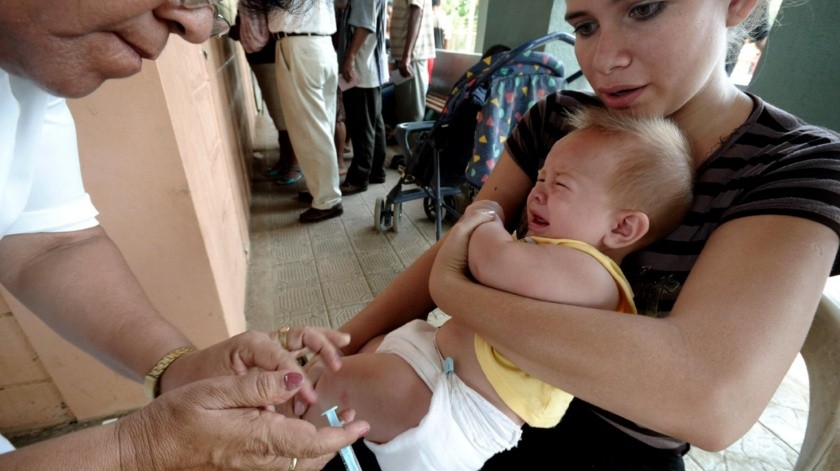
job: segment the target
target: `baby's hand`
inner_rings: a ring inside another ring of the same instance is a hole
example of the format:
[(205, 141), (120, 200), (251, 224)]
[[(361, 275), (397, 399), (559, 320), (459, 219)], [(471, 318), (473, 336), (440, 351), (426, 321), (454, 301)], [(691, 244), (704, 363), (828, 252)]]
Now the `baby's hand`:
[(480, 212), (484, 214), (493, 213), (500, 222), (504, 223), (504, 211), (500, 205), (496, 202), (491, 200), (478, 200), (468, 206), (465, 211), (465, 218), (477, 212)]

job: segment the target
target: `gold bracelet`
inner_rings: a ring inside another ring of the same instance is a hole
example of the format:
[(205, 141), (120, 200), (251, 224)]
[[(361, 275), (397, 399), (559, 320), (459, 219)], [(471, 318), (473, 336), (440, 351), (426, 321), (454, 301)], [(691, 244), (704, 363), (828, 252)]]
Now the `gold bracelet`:
[(160, 378), (167, 369), (176, 359), (185, 354), (196, 350), (195, 347), (188, 346), (178, 348), (168, 353), (162, 357), (144, 378), (144, 393), (147, 398), (151, 400), (160, 395)]

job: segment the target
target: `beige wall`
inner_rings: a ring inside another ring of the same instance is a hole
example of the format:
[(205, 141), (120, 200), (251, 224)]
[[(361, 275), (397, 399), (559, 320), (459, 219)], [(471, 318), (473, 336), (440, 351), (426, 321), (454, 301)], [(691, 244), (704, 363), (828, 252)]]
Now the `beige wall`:
[[(201, 46), (189, 44), (174, 37), (157, 62), (146, 62), (140, 75), (108, 82), (92, 95), (69, 103), (77, 124), (84, 182), (99, 212), (99, 222), (117, 243), (155, 306), (199, 346), (206, 346), (245, 330), (244, 308), (248, 250), (249, 164), (255, 112), (249, 72), (238, 45), (226, 39), (213, 39)], [(12, 434), (76, 420), (83, 421), (126, 411), (145, 404), (140, 385), (120, 377), (83, 353), (66, 343), (3, 291), (10, 308), (0, 307), (0, 432)]]

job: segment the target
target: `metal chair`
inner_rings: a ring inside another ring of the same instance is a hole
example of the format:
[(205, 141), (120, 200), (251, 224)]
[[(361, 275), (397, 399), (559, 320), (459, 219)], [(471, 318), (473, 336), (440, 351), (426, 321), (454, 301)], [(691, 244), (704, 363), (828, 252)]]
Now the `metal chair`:
[(821, 299), (813, 322), (801, 352), (808, 369), (810, 398), (808, 420), (803, 444), (794, 471), (829, 470), (840, 470), (840, 307), (829, 297), (824, 295)]

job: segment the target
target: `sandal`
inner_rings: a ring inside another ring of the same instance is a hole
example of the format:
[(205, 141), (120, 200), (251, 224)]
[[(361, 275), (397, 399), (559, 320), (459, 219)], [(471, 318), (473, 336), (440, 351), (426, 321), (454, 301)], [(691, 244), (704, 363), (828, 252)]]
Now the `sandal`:
[(302, 176), (301, 171), (292, 171), (286, 175), (279, 178), (274, 183), (279, 186), (289, 186), (294, 184), (301, 180)]
[(271, 179), (280, 177), (286, 174), (293, 170), (286, 166), (277, 165), (264, 172), (264, 176)]

